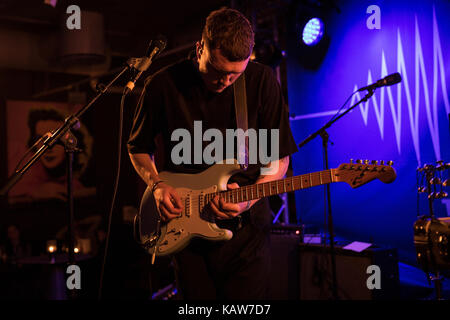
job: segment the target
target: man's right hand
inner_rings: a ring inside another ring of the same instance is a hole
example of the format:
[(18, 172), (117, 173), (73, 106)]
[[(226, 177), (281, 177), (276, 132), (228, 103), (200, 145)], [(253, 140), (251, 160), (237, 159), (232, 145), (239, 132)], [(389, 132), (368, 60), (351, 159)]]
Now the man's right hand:
[(159, 210), (162, 221), (166, 222), (181, 215), (183, 208), (182, 202), (177, 192), (174, 188), (167, 184), (161, 181), (156, 187), (153, 193), (156, 203), (158, 210)]

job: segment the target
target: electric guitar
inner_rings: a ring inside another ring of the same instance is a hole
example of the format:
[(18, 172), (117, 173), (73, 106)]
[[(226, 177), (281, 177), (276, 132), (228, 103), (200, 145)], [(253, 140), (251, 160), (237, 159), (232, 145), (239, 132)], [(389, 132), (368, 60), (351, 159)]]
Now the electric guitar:
[(219, 193), (226, 202), (233, 203), (246, 202), (251, 200), (336, 182), (346, 182), (353, 188), (359, 187), (377, 178), (386, 184), (395, 181), (396, 173), (390, 160), (386, 166), (382, 160), (379, 165), (375, 160), (369, 164), (368, 160), (341, 164), (338, 168), (315, 172), (264, 183), (249, 185), (227, 191), (227, 182), (232, 175), (240, 171), (240, 167), (236, 160), (234, 164), (216, 164), (198, 174), (188, 174), (165, 172), (159, 174), (160, 179), (175, 188), (180, 197), (183, 204), (183, 209), (180, 216), (166, 223), (162, 223), (150, 187), (147, 188), (142, 198), (139, 214), (141, 221), (140, 238), (146, 249), (153, 255), (163, 256), (174, 253), (184, 248), (194, 236), (214, 241), (231, 239), (233, 235), (232, 231), (218, 227), (213, 218), (204, 213), (204, 207)]

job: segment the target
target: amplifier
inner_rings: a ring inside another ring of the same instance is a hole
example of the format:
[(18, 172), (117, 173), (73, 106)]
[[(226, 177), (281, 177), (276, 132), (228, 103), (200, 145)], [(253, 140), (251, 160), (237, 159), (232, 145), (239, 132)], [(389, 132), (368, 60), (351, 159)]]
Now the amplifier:
[[(338, 298), (341, 300), (388, 300), (400, 298), (400, 287), (397, 250), (377, 247), (371, 247), (359, 253), (344, 249), (340, 246), (335, 246), (335, 254), (337, 285)], [(333, 283), (332, 279), (331, 256), (329, 246), (300, 244), (298, 247), (299, 267), (299, 298), (302, 300), (329, 300), (333, 299), (332, 288)], [(373, 276), (379, 276), (378, 280), (379, 288), (368, 285), (375, 278), (368, 279)]]
[(298, 247), (302, 240), (303, 235), (301, 226), (293, 225), (273, 225), (271, 229), (271, 275), (269, 281), (269, 298), (272, 300), (296, 300), (299, 296), (299, 274), (298, 270), (299, 266), (298, 251)]

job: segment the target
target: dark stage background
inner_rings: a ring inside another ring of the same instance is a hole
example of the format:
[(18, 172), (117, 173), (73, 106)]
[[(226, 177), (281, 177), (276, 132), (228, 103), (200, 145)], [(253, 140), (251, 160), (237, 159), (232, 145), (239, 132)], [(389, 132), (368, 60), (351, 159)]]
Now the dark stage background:
[[(109, 82), (129, 57), (143, 57), (150, 40), (161, 34), (167, 37), (167, 48), (138, 81), (136, 88), (125, 102), (124, 142), (128, 137), (139, 93), (146, 76), (186, 56), (200, 37), (204, 21), (209, 12), (224, 6), (237, 8), (248, 16), (256, 31), (255, 60), (272, 66), (280, 82), (291, 113), (291, 127), (297, 144), (322, 126), (355, 90), (397, 71), (403, 78), (402, 84), (377, 90), (374, 97), (337, 122), (328, 130), (332, 144), (329, 149), (330, 167), (334, 168), (351, 159), (393, 160), (398, 177), (392, 185), (375, 181), (355, 190), (344, 184), (331, 184), (331, 198), (335, 231), (339, 244), (354, 241), (371, 242), (375, 247), (398, 252), (401, 282), (422, 289), (419, 294), (428, 295), (432, 289), (417, 264), (413, 238), (413, 224), (419, 215), (429, 213), (425, 197), (417, 198), (416, 167), (439, 160), (450, 161), (449, 103), (450, 61), (450, 23), (446, 16), (450, 10), (450, 2), (445, 0), (425, 1), (352, 1), (237, 0), (227, 1), (166, 1), (158, 2), (133, 0), (65, 1), (27, 1), (4, 0), (0, 4), (0, 187), (5, 183), (20, 158), (29, 134), (25, 119), (20, 115), (8, 118), (15, 105), (40, 106), (68, 109), (88, 103), (95, 95), (96, 84)], [(80, 119), (91, 139), (91, 152), (85, 167), (79, 175), (80, 183), (91, 191), (76, 198), (75, 209), (78, 238), (90, 240), (89, 254), (79, 262), (85, 272), (82, 297), (96, 299), (117, 163), (117, 146), (120, 96), (129, 76), (124, 76)], [(9, 226), (16, 226), (25, 245), (25, 256), (31, 258), (13, 268), (2, 267), (2, 277), (5, 284), (0, 296), (64, 299), (64, 252), (54, 265), (36, 257), (46, 254), (49, 239), (63, 243), (68, 219), (64, 201), (51, 199), (13, 201), (2, 198), (0, 210), (0, 239), (4, 260)], [(150, 269), (150, 257), (133, 240), (132, 220), (145, 187), (131, 166), (124, 143), (119, 188), (113, 216), (104, 284), (104, 297), (147, 299), (161, 289), (166, 288), (165, 297), (173, 282), (172, 266), (167, 258), (158, 258), (156, 266)], [(304, 228), (309, 233), (326, 233), (323, 187), (318, 187), (271, 199), (275, 222)], [(321, 140), (318, 136), (293, 156), (288, 176), (323, 170)], [(280, 238), (280, 234), (274, 233), (277, 258), (276, 276), (297, 271), (297, 237)], [(325, 35), (317, 47), (307, 47), (301, 43), (300, 22), (311, 16), (322, 16), (325, 24)], [(78, 5), (82, 10), (81, 30), (68, 30), (66, 9), (71, 5)], [(450, 216), (449, 198), (433, 202), (437, 217)], [(299, 298), (299, 288), (289, 287), (289, 293), (278, 298)], [(282, 266), (279, 247), (286, 251), (289, 266)], [(361, 93), (350, 100), (347, 107), (363, 98)], [(372, 250), (363, 264), (372, 262)], [(302, 278), (296, 274), (284, 282)]]

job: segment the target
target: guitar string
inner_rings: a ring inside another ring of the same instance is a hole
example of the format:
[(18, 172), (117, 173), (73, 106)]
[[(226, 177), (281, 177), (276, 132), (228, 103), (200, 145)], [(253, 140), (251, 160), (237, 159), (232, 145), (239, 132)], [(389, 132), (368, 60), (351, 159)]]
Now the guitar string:
[[(209, 193), (204, 195), (205, 203), (207, 203), (213, 199), (217, 195), (221, 195), (229, 202), (237, 203), (247, 201), (252, 199), (261, 198), (261, 193), (263, 193), (262, 197), (278, 194), (281, 192), (277, 192), (272, 193), (272, 191), (276, 189), (278, 191), (281, 183), (284, 191), (285, 181), (292, 180), (290, 188), (292, 190), (286, 190), (289, 192), (309, 187), (320, 185), (315, 183), (315, 180), (320, 178), (325, 179), (322, 175), (330, 173), (332, 169), (327, 170), (305, 174), (263, 183), (246, 186), (243, 186), (237, 189), (227, 190)], [(249, 189), (256, 189), (256, 196), (248, 198)], [(304, 181), (309, 182), (303, 186), (302, 181), (300, 181), (305, 178), (308, 178)], [(324, 183), (331, 183), (331, 180)], [(246, 197), (243, 196), (245, 191)], [(240, 197), (242, 201), (238, 201)]]
[[(283, 189), (290, 188), (287, 192), (308, 188), (334, 182), (332, 177), (337, 175), (332, 171), (340, 169), (330, 169), (326, 170), (300, 175), (263, 183), (259, 184), (255, 184), (247, 186), (243, 186), (237, 189), (226, 190), (205, 194), (205, 203), (207, 203), (217, 195), (222, 195), (228, 202), (237, 203), (255, 199), (261, 198), (261, 192), (263, 193), (262, 197), (278, 194), (283, 192), (279, 192), (279, 187), (281, 183)], [(366, 166), (362, 166), (353, 169), (354, 171), (345, 171), (341, 170), (339, 176), (339, 181), (344, 181), (349, 177), (353, 176), (356, 171), (367, 172), (372, 167)], [(286, 187), (285, 185), (287, 180), (291, 180), (291, 186)], [(252, 195), (255, 193), (248, 190), (256, 190), (256, 196), (247, 196), (250, 194)], [(272, 193), (276, 188), (277, 192)], [(268, 190), (268, 194), (266, 194), (266, 190)], [(330, 179), (329, 181), (325, 179)]]

